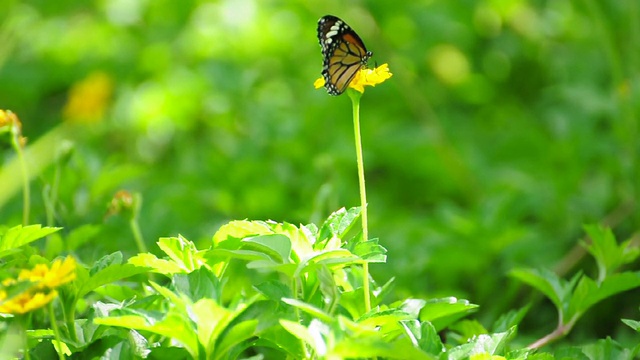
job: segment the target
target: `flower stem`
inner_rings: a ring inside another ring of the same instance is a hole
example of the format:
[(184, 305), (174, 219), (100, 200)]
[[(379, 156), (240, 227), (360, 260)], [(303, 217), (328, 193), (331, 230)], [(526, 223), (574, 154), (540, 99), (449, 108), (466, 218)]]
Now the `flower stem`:
[(129, 220), (129, 222), (130, 228), (134, 237), (135, 242), (139, 252), (144, 253), (148, 252), (145, 243), (143, 239), (141, 230), (138, 222), (137, 217)]
[[(362, 234), (364, 242), (368, 240), (368, 228), (367, 205), (364, 170), (364, 164), (362, 150), (362, 146), (359, 115), (361, 93), (355, 90), (348, 89), (347, 93), (348, 93), (352, 101), (354, 128), (357, 163), (358, 171), (361, 208), (361, 214)], [(369, 286), (369, 271), (368, 262), (365, 261), (363, 265), (363, 285), (365, 312), (369, 312), (371, 310), (371, 306)]]
[(64, 360), (65, 358), (63, 352), (61, 338), (59, 328), (55, 317), (53, 305), (53, 302), (49, 302), (49, 309), (50, 321), (54, 332), (55, 340), (57, 343), (56, 349), (57, 351), (59, 360)]
[(138, 193), (133, 194), (132, 207), (132, 211), (131, 215), (129, 219), (129, 225), (137, 247), (140, 253), (147, 253), (148, 251), (146, 247), (138, 221), (142, 202), (141, 195)]
[(23, 226), (27, 226), (29, 221), (30, 205), (30, 192), (28, 171), (26, 161), (24, 156), (23, 147), (21, 143), (21, 130), (18, 125), (14, 124), (12, 128), (12, 144), (17, 154), (21, 168), (23, 184)]
[(30, 351), (28, 341), (28, 334), (27, 329), (31, 328), (30, 327), (31, 321), (31, 313), (26, 314), (18, 316), (19, 330), (23, 336), (22, 340), (24, 348), (23, 359), (25, 360), (29, 360), (31, 359), (30, 355)]

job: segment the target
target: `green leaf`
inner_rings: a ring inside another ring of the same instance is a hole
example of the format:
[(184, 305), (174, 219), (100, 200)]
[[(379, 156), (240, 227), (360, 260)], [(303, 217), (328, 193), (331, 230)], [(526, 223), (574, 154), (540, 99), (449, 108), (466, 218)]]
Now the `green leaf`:
[(0, 259), (16, 254), (22, 252), (22, 249), (18, 248), (14, 248), (12, 249), (4, 250), (0, 250)]
[[(276, 323), (280, 326), (272, 326), (261, 332), (259, 337), (255, 344), (257, 346), (266, 346), (275, 349), (279, 352), (283, 352), (288, 355), (290, 359), (307, 359), (309, 356), (305, 356), (306, 348), (303, 343), (280, 323), (282, 321), (289, 321), (281, 317), (276, 317)], [(295, 322), (291, 321), (291, 323), (298, 324)]]
[[(342, 294), (340, 296), (340, 305), (347, 310), (353, 319), (359, 319), (365, 312), (365, 308), (363, 300), (364, 298), (364, 289), (361, 282), (363, 274), (359, 273), (354, 277), (358, 282), (348, 280), (354, 275), (351, 272), (352, 275), (343, 277), (343, 282), (337, 285), (343, 288)], [(383, 299), (390, 293), (393, 288), (393, 284), (394, 278), (390, 278), (383, 286), (376, 289), (369, 289), (371, 297), (371, 306), (377, 306), (381, 304)], [(348, 288), (352, 288), (354, 290), (344, 291)]]
[(278, 234), (272, 234), (268, 235), (264, 235), (242, 239), (243, 247), (250, 250), (262, 252), (268, 255), (272, 259), (279, 263), (288, 263), (291, 251), (291, 240), (284, 235)]
[(415, 347), (417, 347), (427, 353), (438, 356), (443, 352), (444, 346), (438, 333), (431, 323), (427, 321), (423, 322), (416, 320), (404, 320), (400, 322), (407, 336)]
[(334, 277), (334, 273), (329, 270), (326, 266), (318, 267), (315, 273), (319, 283), (319, 288), (322, 295), (323, 302), (326, 304), (336, 304), (340, 297), (340, 291), (337, 286)]
[(334, 358), (371, 358), (380, 357), (390, 359), (401, 359), (432, 360), (436, 358), (422, 351), (405, 338), (401, 338), (395, 341), (390, 342), (383, 339), (375, 333), (373, 336), (358, 336), (343, 338), (336, 344), (327, 357)]
[(361, 259), (355, 256), (349, 251), (345, 249), (335, 249), (333, 250), (325, 250), (316, 252), (315, 254), (305, 259), (299, 263), (294, 276), (297, 277), (306, 272), (314, 270), (317, 265), (325, 265), (329, 267), (334, 266), (342, 266), (361, 263)]
[(541, 292), (550, 299), (559, 311), (564, 312), (565, 306), (571, 296), (571, 293), (577, 281), (581, 274), (576, 274), (571, 281), (567, 282), (561, 279), (554, 273), (549, 270), (544, 269), (540, 270), (528, 269), (515, 269), (510, 272), (510, 275), (531, 286)]
[(563, 347), (555, 351), (553, 359), (568, 360), (590, 360), (590, 358), (583, 353), (581, 348), (577, 347)]
[(595, 258), (598, 266), (598, 282), (602, 282), (607, 276), (615, 271), (621, 266), (634, 260), (640, 255), (640, 250), (636, 247), (630, 248), (630, 240), (618, 245), (614, 235), (610, 228), (606, 228), (599, 225), (589, 225), (584, 227), (591, 240), (591, 244), (585, 245), (587, 249)]
[(263, 252), (250, 250), (239, 250), (217, 249), (213, 249), (206, 252), (207, 264), (214, 264), (222, 262), (226, 262), (230, 259), (236, 259), (248, 261), (255, 261), (262, 260), (269, 261), (275, 263), (268, 255)]
[(450, 325), (449, 329), (457, 333), (462, 339), (467, 340), (471, 339), (480, 335), (488, 334), (488, 332), (481, 323), (476, 320), (462, 320)]
[(258, 319), (245, 321), (233, 325), (228, 331), (224, 333), (221, 341), (216, 346), (214, 359), (220, 359), (225, 357), (232, 349), (234, 347), (255, 336), (258, 324)]
[(482, 334), (475, 337), (469, 340), (470, 343), (474, 344), (474, 349), (471, 354), (480, 354), (487, 353), (491, 355), (495, 355), (502, 354), (506, 346), (508, 341), (512, 338), (515, 333), (516, 327), (513, 327), (505, 332), (490, 334)]
[(60, 230), (62, 228), (56, 227), (43, 227), (40, 225), (33, 225), (25, 226), (20, 225), (7, 229), (4, 233), (0, 234), (0, 256), (11, 253), (11, 250), (16, 249)]
[(170, 346), (162, 346), (158, 347), (152, 348), (146, 358), (149, 359), (162, 359), (189, 360), (194, 359), (184, 347)]
[(178, 308), (179, 312), (186, 313), (188, 307), (192, 302), (188, 298), (177, 293), (165, 287), (158, 284), (153, 281), (148, 282), (158, 293), (158, 294), (167, 299), (169, 304), (173, 307)]
[(478, 305), (472, 304), (468, 301), (463, 299), (458, 299), (454, 297), (447, 297), (449, 298), (431, 299), (426, 301), (425, 306), (420, 310), (419, 317), (420, 321), (428, 321), (432, 323), (435, 328), (439, 331), (443, 329), (450, 324), (465, 316), (477, 310)]
[(187, 273), (191, 272), (200, 267), (206, 262), (202, 254), (202, 252), (197, 249), (194, 243), (179, 235), (178, 237), (160, 238), (157, 244), (164, 253), (168, 255), (168, 257)]
[[(535, 350), (527, 348), (518, 349), (507, 351), (504, 357), (510, 360), (544, 360), (545, 358), (543, 353), (539, 353), (537, 352), (534, 354)], [(536, 358), (534, 355), (541, 355), (540, 358)], [(554, 360), (552, 356), (549, 360)]]
[(640, 321), (633, 320), (627, 319), (621, 319), (622, 322), (627, 325), (633, 329), (638, 332), (640, 332)]
[(194, 359), (199, 357), (198, 339), (191, 326), (190, 320), (183, 315), (171, 310), (170, 309), (164, 318), (152, 324), (148, 322), (147, 318), (139, 315), (128, 315), (95, 319), (94, 322), (100, 325), (117, 326), (142, 331), (147, 331), (174, 339), (182, 343)]
[(446, 350), (446, 357), (442, 356), (439, 358), (450, 360), (470, 360), (470, 356), (474, 349), (474, 343), (465, 343)]
[[(235, 319), (242, 315), (244, 311), (251, 307), (260, 297), (260, 295), (256, 295), (246, 299), (234, 309), (225, 308), (218, 304), (215, 300), (204, 298), (196, 302), (188, 312), (197, 326), (198, 339), (205, 349), (208, 359), (213, 357), (210, 355), (216, 354), (215, 358), (219, 358), (222, 355), (217, 347), (217, 343), (224, 342), (228, 346), (236, 345), (248, 338), (255, 336), (254, 332), (257, 323), (252, 322), (256, 319), (251, 319), (234, 323)], [(240, 325), (242, 324), (243, 331), (248, 331), (248, 329), (253, 329), (251, 332), (242, 334), (232, 328)], [(223, 339), (227, 335), (231, 336), (228, 340)]]
[(364, 290), (362, 286), (358, 288), (350, 291), (345, 291), (341, 293), (339, 305), (346, 309), (353, 319), (358, 319), (366, 312), (365, 307), (363, 302), (364, 296)]
[(154, 255), (150, 253), (141, 253), (134, 256), (129, 259), (127, 263), (140, 267), (145, 267), (150, 269), (151, 271), (165, 275), (170, 275), (178, 273), (182, 273), (186, 271), (183, 269), (174, 262), (169, 260), (159, 259)]
[(593, 344), (589, 344), (582, 346), (582, 352), (590, 359), (605, 359), (628, 360), (636, 359), (631, 350), (623, 347), (618, 343), (610, 338), (602, 339)]
[[(297, 322), (291, 321), (282, 318), (279, 322), (281, 326), (291, 334), (305, 343), (309, 345), (313, 348), (315, 352), (318, 352), (318, 346), (325, 347), (327, 346), (323, 343), (325, 342), (321, 342), (322, 338), (318, 338), (317, 341), (321, 343), (317, 344), (316, 339), (306, 327), (302, 325)], [(306, 353), (304, 358), (307, 358)]]
[(104, 256), (95, 262), (93, 266), (89, 270), (89, 274), (92, 275), (112, 265), (118, 265), (122, 264), (123, 258), (122, 252), (118, 251), (111, 254)]
[(315, 238), (311, 231), (307, 227), (303, 226), (297, 227), (292, 224), (286, 222), (281, 224), (280, 223), (272, 224), (272, 228), (274, 232), (285, 236), (290, 240), (291, 246), (291, 258), (296, 264), (301, 259), (313, 253), (313, 243), (315, 242)]
[(318, 241), (323, 241), (335, 237), (342, 239), (353, 226), (360, 215), (360, 207), (353, 207), (347, 211), (344, 207), (331, 214), (323, 224), (320, 229), (318, 237)]
[(271, 280), (254, 286), (256, 290), (263, 294), (267, 298), (275, 301), (279, 301), (283, 298), (292, 298), (292, 290), (287, 286), (283, 282), (274, 280)]
[(147, 268), (138, 267), (130, 264), (124, 264), (122, 265), (111, 265), (98, 271), (92, 275), (85, 271), (76, 271), (77, 277), (75, 282), (78, 286), (77, 293), (77, 297), (80, 298), (98, 287), (126, 278), (136, 275), (148, 272)]
[(376, 306), (382, 303), (382, 302), (386, 297), (386, 296), (390, 294), (393, 289), (395, 285), (394, 283), (395, 279), (396, 278), (392, 277), (383, 285), (377, 289), (373, 292), (374, 297), (372, 297), (372, 306)]
[(232, 239), (240, 239), (252, 236), (272, 234), (273, 231), (266, 222), (256, 221), (240, 220), (242, 221), (232, 221), (220, 227), (213, 237), (213, 243), (215, 247), (222, 242)]
[(274, 261), (270, 259), (268, 260), (258, 260), (249, 262), (246, 266), (250, 269), (256, 269), (272, 271), (276, 271), (286, 275), (288, 277), (292, 277), (296, 269), (296, 264), (283, 264), (274, 262)]
[(219, 336), (233, 318), (233, 312), (221, 306), (215, 301), (211, 299), (201, 299), (193, 305), (192, 309), (194, 321), (197, 325), (197, 335), (199, 341), (203, 346), (209, 359), (215, 350), (215, 343)]
[(493, 325), (493, 332), (502, 332), (514, 326), (519, 325), (522, 320), (530, 309), (531, 305), (530, 304), (517, 310), (512, 310), (505, 314), (499, 317)]
[(358, 256), (364, 260), (368, 262), (375, 263), (386, 263), (386, 257), (387, 249), (380, 245), (378, 239), (370, 239), (366, 241), (362, 241), (362, 234), (360, 234), (352, 240), (346, 244), (345, 248), (351, 251), (354, 255)]
[(77, 348), (81, 347), (83, 348), (93, 343), (104, 336), (105, 331), (107, 331), (108, 327), (96, 324), (93, 320), (98, 316), (95, 316), (101, 312), (103, 316), (108, 316), (108, 307), (113, 307), (113, 303), (108, 305), (98, 301), (92, 307), (86, 319), (77, 319), (75, 322), (75, 330), (79, 341), (71, 343)]
[(503, 350), (508, 342), (515, 332), (515, 327), (506, 332), (491, 334), (492, 335), (483, 334), (469, 340), (469, 342), (463, 344), (450, 349), (446, 353), (446, 358), (451, 360), (466, 359), (490, 359), (492, 355), (497, 355), (502, 354)]
[(307, 313), (313, 317), (318, 319), (326, 323), (331, 323), (335, 320), (331, 315), (320, 309), (312, 305), (296, 299), (288, 298), (282, 298), (281, 301), (287, 304), (295, 307)]
[(174, 275), (172, 281), (175, 291), (185, 295), (193, 302), (197, 301), (204, 298), (212, 298), (216, 300), (220, 299), (222, 290), (219, 280), (210, 270), (205, 267), (202, 267), (187, 274), (178, 274)]
[(573, 294), (569, 307), (569, 312), (567, 315), (568, 321), (576, 317), (580, 317), (588, 309), (597, 303), (616, 294), (635, 288), (640, 287), (640, 272), (625, 272), (608, 276), (600, 285), (588, 277), (583, 277), (577, 286)]
[(362, 326), (373, 329), (376, 328), (382, 328), (388, 331), (398, 330), (400, 327), (400, 322), (404, 320), (413, 320), (417, 317), (399, 308), (391, 308), (393, 309), (380, 310), (374, 309), (362, 316), (357, 323)]

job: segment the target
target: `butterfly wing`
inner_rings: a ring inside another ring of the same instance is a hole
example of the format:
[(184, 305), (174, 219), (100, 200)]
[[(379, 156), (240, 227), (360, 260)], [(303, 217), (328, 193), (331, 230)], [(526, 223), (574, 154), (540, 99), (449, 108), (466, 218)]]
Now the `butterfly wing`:
[(371, 57), (372, 53), (366, 50), (364, 43), (356, 33), (343, 21), (335, 16), (328, 15), (321, 18), (318, 23), (318, 38), (322, 49), (323, 61), (323, 67), (322, 74), (325, 80), (325, 86), (329, 94), (334, 95), (339, 95), (344, 92), (358, 71), (366, 64), (367, 60)]

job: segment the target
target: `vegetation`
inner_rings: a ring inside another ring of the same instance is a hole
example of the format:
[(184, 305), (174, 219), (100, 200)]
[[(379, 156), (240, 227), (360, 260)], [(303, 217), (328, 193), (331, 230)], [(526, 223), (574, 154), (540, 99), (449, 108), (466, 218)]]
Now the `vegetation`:
[[(291, 3), (238, 1), (200, 2), (9, 2), (0, 3), (0, 214), (0, 358), (155, 359), (632, 359), (640, 357), (639, 271), (640, 117), (640, 5), (631, 0), (613, 3), (553, 1), (361, 3)], [(315, 27), (318, 17), (331, 13), (347, 20), (374, 53), (370, 67), (389, 69), (393, 76), (375, 87), (334, 98), (313, 87), (322, 65)]]

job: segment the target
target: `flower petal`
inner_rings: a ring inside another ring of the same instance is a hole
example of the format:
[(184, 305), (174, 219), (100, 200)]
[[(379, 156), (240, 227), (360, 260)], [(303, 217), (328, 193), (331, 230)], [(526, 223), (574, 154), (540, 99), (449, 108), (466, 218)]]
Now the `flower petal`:
[(325, 81), (324, 77), (319, 77), (314, 83), (314, 87), (317, 89), (324, 87), (325, 83)]

